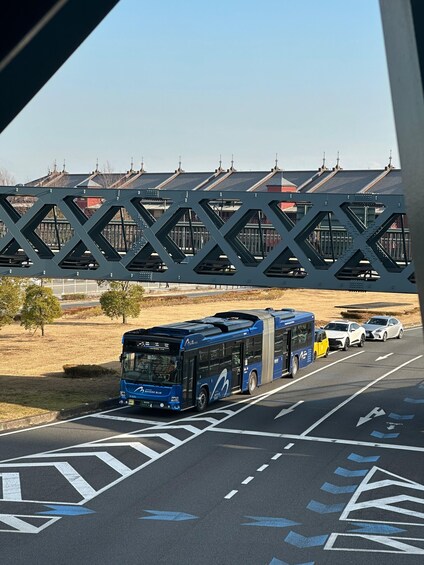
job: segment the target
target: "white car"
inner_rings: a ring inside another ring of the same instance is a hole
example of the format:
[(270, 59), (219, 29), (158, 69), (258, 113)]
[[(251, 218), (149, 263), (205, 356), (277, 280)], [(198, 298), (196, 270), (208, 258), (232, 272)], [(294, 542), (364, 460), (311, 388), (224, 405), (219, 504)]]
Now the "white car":
[(336, 320), (328, 323), (324, 328), (325, 329), (329, 340), (330, 349), (342, 349), (346, 351), (350, 346), (357, 344), (359, 348), (364, 346), (366, 335), (365, 329), (355, 322), (344, 320)]
[(404, 331), (402, 323), (396, 318), (389, 316), (372, 316), (363, 326), (366, 332), (366, 340), (378, 340), (385, 341), (389, 338), (395, 338), (402, 339)]

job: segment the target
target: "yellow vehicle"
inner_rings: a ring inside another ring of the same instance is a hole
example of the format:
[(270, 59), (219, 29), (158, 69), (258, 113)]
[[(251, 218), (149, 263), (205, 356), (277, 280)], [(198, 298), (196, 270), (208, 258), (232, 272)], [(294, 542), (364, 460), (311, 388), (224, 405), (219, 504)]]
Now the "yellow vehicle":
[(314, 353), (314, 360), (320, 357), (327, 357), (330, 349), (329, 345), (329, 341), (325, 330), (321, 329), (315, 329)]

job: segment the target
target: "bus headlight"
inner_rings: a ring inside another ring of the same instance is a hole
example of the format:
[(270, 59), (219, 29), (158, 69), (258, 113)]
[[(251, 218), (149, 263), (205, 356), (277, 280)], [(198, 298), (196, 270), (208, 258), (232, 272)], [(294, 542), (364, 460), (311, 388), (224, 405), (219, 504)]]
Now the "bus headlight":
[(170, 398), (170, 402), (179, 402), (179, 397), (175, 396), (173, 396)]
[(120, 397), (122, 398), (126, 398), (126, 394), (125, 391), (120, 391)]

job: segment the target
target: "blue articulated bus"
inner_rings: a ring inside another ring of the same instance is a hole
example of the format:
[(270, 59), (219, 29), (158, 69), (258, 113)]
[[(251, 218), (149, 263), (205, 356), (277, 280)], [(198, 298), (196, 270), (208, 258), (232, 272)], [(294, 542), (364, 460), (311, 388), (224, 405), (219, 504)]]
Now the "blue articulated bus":
[(275, 310), (268, 308), (263, 310), (243, 310), (218, 313), (211, 317), (126, 332), (123, 336), (122, 371), (120, 391), (121, 403), (149, 408), (160, 408), (174, 410), (183, 410), (195, 407), (202, 412), (208, 404), (236, 392), (252, 394), (256, 387), (286, 375), (295, 376), (299, 368), (303, 368), (313, 361), (314, 341), (314, 314), (307, 312), (301, 312), (290, 309)]

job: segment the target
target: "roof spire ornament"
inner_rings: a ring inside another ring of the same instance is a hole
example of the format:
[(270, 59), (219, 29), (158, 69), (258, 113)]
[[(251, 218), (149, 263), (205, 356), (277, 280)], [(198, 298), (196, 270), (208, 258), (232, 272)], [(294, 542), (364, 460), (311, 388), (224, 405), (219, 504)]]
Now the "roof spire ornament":
[(133, 156), (132, 158), (131, 156), (130, 168), (130, 172), (134, 172), (133, 166), (134, 166)]
[(66, 161), (64, 158), (63, 162), (63, 166), (62, 173), (65, 173), (66, 171)]
[(323, 154), (322, 167), (324, 169), (325, 169), (326, 155), (324, 150)]
[(53, 173), (57, 173), (57, 163), (55, 158), (54, 163)]
[(338, 169), (340, 168), (339, 164), (340, 160), (340, 155), (338, 150), (337, 152), (336, 167)]
[(234, 156), (232, 153), (231, 158), (231, 165), (229, 170), (232, 171), (236, 170), (234, 168)]
[(392, 162), (392, 150), (390, 150), (389, 159), (389, 168), (392, 168), (393, 167)]
[(93, 172), (98, 173), (99, 171), (98, 167), (99, 165), (98, 158), (96, 158), (96, 164), (95, 171)]
[(140, 173), (141, 173), (145, 172), (144, 167), (144, 156), (142, 156), (141, 160), (141, 164)]

